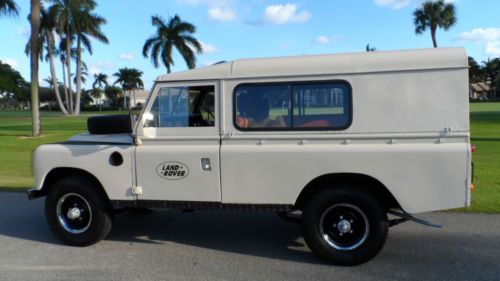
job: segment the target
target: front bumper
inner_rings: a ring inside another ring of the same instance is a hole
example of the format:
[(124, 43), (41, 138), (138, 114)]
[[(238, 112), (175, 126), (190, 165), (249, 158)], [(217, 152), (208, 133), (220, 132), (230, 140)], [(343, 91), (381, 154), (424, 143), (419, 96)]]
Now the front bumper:
[(27, 191), (28, 200), (33, 200), (35, 199), (47, 195), (41, 190), (31, 189)]

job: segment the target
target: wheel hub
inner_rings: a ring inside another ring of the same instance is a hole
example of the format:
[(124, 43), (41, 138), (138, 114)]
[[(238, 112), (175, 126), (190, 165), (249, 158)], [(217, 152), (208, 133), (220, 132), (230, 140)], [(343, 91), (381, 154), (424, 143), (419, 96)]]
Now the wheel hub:
[(365, 214), (361, 209), (354, 205), (346, 203), (337, 203), (324, 210), (324, 211), (319, 221), (319, 228), (320, 234), (328, 245), (336, 250), (345, 251), (351, 251), (361, 246), (367, 239), (369, 232), (369, 225), (368, 220)]
[(76, 207), (72, 208), (70, 208), (67, 213), (67, 217), (72, 220), (74, 220), (80, 218), (82, 210)]
[(75, 193), (67, 193), (59, 198), (56, 208), (57, 217), (60, 225), (64, 230), (72, 234), (79, 234), (83, 233), (88, 230), (92, 222), (92, 211), (89, 203), (86, 198), (79, 194)]
[(351, 231), (351, 224), (348, 220), (342, 219), (337, 224), (337, 230), (341, 233), (347, 233)]

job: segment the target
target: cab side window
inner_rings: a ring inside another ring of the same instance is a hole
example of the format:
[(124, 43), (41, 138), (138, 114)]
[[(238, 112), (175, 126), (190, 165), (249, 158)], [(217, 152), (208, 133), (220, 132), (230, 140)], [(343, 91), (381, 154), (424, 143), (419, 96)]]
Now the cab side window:
[(214, 94), (215, 90), (215, 86), (187, 86), (183, 87), (165, 87), (160, 89), (149, 112), (145, 114), (145, 120), (144, 127), (150, 127), (162, 128), (169, 127), (213, 127), (215, 124), (215, 98)]

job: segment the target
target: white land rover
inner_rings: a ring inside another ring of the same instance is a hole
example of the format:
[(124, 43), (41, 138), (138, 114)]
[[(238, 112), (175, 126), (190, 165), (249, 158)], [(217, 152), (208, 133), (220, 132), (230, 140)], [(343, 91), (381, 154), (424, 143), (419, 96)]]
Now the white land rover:
[(89, 134), (78, 135), (65, 142), (39, 146), (34, 152), (33, 160), (36, 185), (30, 192), (30, 199), (46, 195), (45, 213), (48, 223), (54, 234), (67, 244), (81, 246), (97, 243), (110, 232), (114, 210), (128, 208), (170, 208), (196, 210), (226, 210), (277, 211), (283, 216), (295, 215), (302, 225), (305, 241), (313, 252), (338, 264), (351, 265), (362, 263), (374, 257), (383, 247), (390, 226), (408, 220), (432, 224), (415, 218), (410, 214), (468, 206), (470, 202), (471, 156), (469, 136), (468, 85), (468, 65), (465, 51), (459, 48), (237, 60), (159, 77), (141, 115), (136, 118), (113, 116), (88, 118)]

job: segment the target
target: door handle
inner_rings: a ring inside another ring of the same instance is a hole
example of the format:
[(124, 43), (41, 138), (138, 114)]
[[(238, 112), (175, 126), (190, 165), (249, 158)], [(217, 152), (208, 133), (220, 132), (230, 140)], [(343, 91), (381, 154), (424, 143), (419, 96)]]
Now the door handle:
[(213, 170), (211, 168), (210, 159), (208, 158), (201, 158), (201, 166), (203, 171), (209, 171)]

